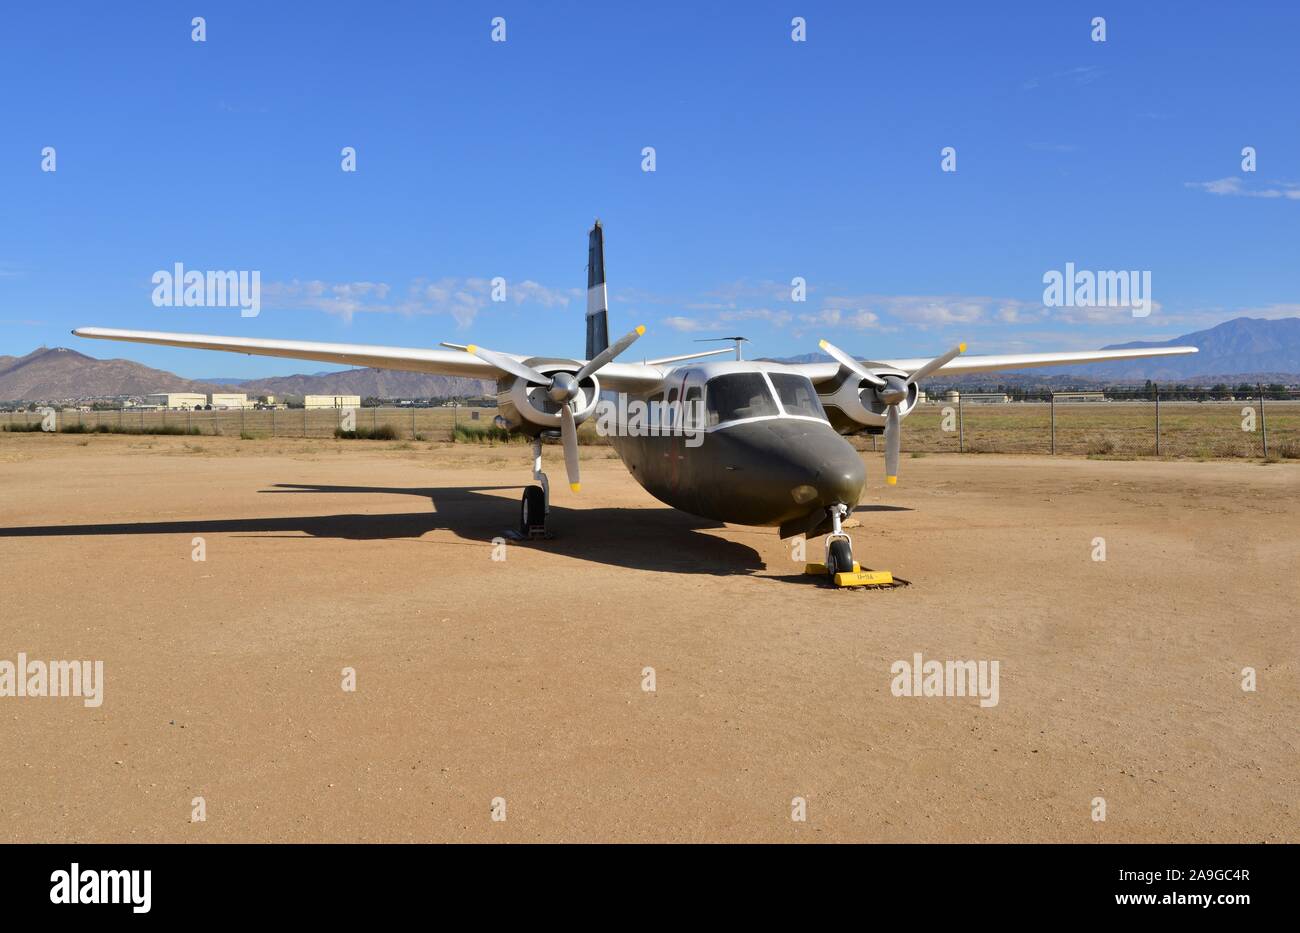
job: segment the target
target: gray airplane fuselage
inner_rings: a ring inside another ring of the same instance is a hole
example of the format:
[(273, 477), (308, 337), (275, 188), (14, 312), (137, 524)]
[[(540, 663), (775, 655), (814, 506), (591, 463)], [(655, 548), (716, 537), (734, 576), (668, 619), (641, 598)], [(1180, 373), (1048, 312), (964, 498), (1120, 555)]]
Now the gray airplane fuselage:
[[(821, 416), (791, 415), (781, 404), (774, 413), (718, 421), (715, 412), (705, 412), (702, 422), (649, 437), (645, 431), (631, 433), (622, 421), (609, 438), (624, 464), (639, 483), (656, 498), (673, 507), (701, 517), (738, 524), (764, 526), (799, 524), (806, 517), (822, 517), (829, 506), (840, 502), (851, 509), (859, 502), (865, 483), (865, 466), (857, 451)], [(698, 387), (701, 412), (707, 399), (709, 379), (729, 373), (791, 373), (777, 364), (738, 362), (685, 367), (671, 371), (658, 390), (627, 396), (628, 404), (672, 397), (679, 401)]]

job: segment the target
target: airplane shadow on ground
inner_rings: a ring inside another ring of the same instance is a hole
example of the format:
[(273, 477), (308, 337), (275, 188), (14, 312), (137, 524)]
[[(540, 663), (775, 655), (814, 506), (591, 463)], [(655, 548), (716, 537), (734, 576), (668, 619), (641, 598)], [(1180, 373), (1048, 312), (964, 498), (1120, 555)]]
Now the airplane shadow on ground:
[[(220, 534), (258, 534), (358, 540), (415, 539), (433, 530), (446, 529), (467, 540), (485, 545), (519, 524), (519, 498), (490, 495), (492, 491), (519, 490), (520, 486), (420, 488), (279, 484), (264, 494), (323, 495), (407, 495), (431, 500), (432, 511), (118, 523), (37, 526), (0, 528), (0, 539), (113, 535)], [(557, 537), (542, 542), (511, 542), (514, 546), (532, 547), (580, 560), (637, 569), (718, 575), (750, 574), (765, 567), (757, 551), (746, 545), (699, 531), (724, 527), (722, 523), (696, 517), (667, 507), (650, 509), (611, 508), (573, 509), (552, 504), (549, 525)]]

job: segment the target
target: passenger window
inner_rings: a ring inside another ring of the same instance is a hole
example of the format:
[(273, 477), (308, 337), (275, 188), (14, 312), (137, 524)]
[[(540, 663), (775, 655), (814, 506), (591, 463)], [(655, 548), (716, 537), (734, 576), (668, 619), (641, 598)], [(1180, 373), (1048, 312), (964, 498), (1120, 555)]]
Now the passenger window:
[(664, 399), (664, 392), (659, 392), (650, 396), (646, 401), (647, 410), (646, 414), (648, 425), (659, 430), (667, 424), (663, 403)]
[(697, 385), (688, 387), (683, 398), (682, 413), (682, 422), (684, 430), (693, 430), (703, 427), (703, 422), (701, 409), (702, 391), (701, 387)]

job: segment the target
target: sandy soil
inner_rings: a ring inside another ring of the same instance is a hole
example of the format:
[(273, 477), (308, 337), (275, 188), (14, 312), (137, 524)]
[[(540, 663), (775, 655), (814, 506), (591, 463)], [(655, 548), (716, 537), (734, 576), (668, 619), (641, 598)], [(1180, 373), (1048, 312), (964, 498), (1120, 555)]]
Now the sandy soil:
[[(491, 539), (516, 521), (520, 485), (528, 480), (526, 448), (466, 449), (362, 442), (0, 435), (0, 656), (104, 660), (104, 705), (89, 710), (78, 699), (0, 697), (0, 841), (471, 840), (1300, 841), (1300, 696), (1296, 626), (1300, 465), (936, 456), (904, 460), (900, 487), (882, 488), (879, 458), (867, 453), (870, 487), (852, 530), (857, 558), (913, 581), (895, 591), (833, 591), (805, 578), (774, 530), (717, 526), (659, 506), (601, 449), (587, 450), (580, 498), (556, 482), (555, 542), (507, 545), (505, 561), (494, 561)], [(999, 660), (1000, 703), (984, 709), (973, 698), (893, 697), (890, 665), (917, 652), (926, 658)], [(807, 799), (807, 822), (791, 821), (792, 797)], [(190, 822), (193, 797), (205, 797), (207, 822)], [(1242, 668), (1256, 668), (1258, 691), (1242, 691)], [(193, 536), (206, 538), (206, 562), (191, 560)], [(356, 668), (357, 691), (341, 690), (342, 668)], [(492, 798), (505, 798), (507, 820), (491, 820)], [(644, 667), (655, 668), (656, 692), (642, 691)], [(1091, 819), (1095, 797), (1106, 799), (1106, 821)], [(1106, 539), (1107, 561), (1091, 559), (1097, 536)]]

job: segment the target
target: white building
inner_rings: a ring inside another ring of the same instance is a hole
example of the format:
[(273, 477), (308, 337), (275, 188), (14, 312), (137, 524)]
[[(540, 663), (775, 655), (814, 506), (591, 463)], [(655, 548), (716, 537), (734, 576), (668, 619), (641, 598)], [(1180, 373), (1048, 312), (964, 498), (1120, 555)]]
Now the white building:
[(304, 400), (304, 408), (309, 409), (324, 409), (357, 408), (361, 407), (361, 397), (357, 395), (305, 395)]
[(214, 393), (210, 396), (213, 409), (225, 408), (236, 409), (252, 408), (253, 404), (248, 399), (246, 393)]
[(144, 404), (149, 407), (172, 410), (189, 410), (199, 408), (207, 404), (207, 396), (199, 393), (155, 393), (146, 396)]

